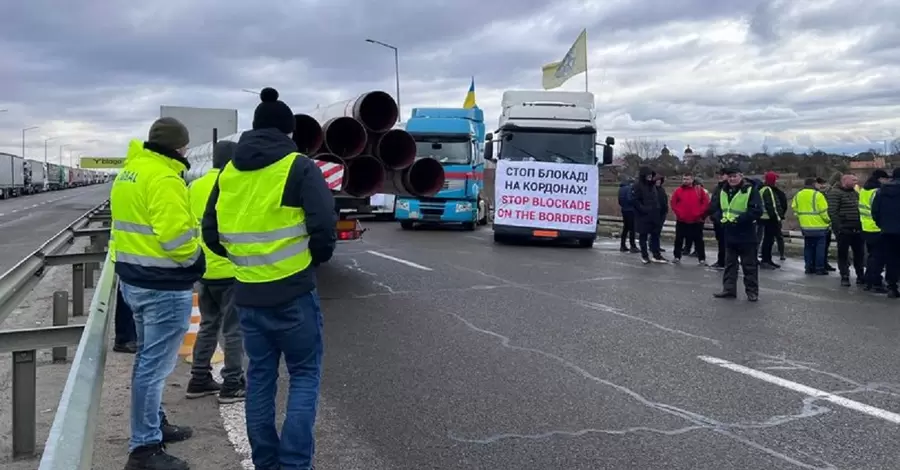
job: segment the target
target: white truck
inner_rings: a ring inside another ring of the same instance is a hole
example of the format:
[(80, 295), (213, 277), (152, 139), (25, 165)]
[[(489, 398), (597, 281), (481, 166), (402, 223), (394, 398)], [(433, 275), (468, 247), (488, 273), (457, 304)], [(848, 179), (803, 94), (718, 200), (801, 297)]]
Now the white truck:
[(24, 194), (25, 190), (25, 161), (21, 157), (6, 153), (0, 153), (0, 199), (6, 199), (14, 197)]
[[(602, 144), (597, 142), (596, 114), (593, 94), (588, 92), (548, 91), (504, 91), (498, 131), (486, 136), (485, 159), (496, 163), (493, 233), (495, 243), (516, 239), (574, 241), (583, 247), (592, 247), (596, 236), (599, 195), (599, 167), (612, 163), (614, 139), (608, 136)], [(601, 158), (597, 157), (597, 146), (602, 147)]]

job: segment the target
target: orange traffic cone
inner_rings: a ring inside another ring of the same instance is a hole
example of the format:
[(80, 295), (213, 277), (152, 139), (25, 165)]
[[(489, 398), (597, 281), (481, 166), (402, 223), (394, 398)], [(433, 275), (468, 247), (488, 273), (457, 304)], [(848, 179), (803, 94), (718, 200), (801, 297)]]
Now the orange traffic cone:
[[(193, 305), (188, 332), (184, 335), (183, 343), (179, 351), (179, 356), (185, 357), (186, 363), (192, 363), (193, 357), (193, 350), (196, 341), (196, 337), (200, 327), (201, 315), (198, 305), (198, 297), (196, 293), (193, 294)], [(212, 364), (218, 363), (224, 361), (224, 354), (221, 349), (217, 344), (216, 350), (211, 360)]]

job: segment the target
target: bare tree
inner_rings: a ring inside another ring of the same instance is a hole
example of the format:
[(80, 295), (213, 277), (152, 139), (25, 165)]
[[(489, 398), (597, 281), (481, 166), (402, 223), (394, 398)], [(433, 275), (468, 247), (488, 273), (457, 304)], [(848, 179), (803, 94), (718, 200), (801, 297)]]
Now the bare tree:
[(761, 153), (764, 155), (768, 155), (769, 148), (767, 143), (764, 142), (761, 146)]
[(626, 154), (633, 154), (638, 156), (643, 160), (656, 158), (660, 155), (663, 145), (659, 140), (652, 140), (640, 138), (625, 140), (622, 146), (622, 151)]

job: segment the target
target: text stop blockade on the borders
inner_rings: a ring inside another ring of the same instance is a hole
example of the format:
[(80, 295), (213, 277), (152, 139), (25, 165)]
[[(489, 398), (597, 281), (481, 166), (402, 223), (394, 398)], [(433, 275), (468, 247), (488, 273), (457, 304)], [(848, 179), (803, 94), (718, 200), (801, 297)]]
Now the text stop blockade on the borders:
[(510, 161), (500, 160), (497, 166), (495, 182), (495, 200), (496, 206), (494, 224), (501, 225), (543, 228), (568, 231), (595, 232), (598, 207), (599, 172), (596, 166), (590, 165), (564, 164), (547, 162)]

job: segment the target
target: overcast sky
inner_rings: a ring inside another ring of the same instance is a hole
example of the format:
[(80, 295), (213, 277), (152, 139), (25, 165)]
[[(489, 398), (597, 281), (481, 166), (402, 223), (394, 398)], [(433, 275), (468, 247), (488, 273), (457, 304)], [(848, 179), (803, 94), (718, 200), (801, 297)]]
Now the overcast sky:
[[(401, 99), (404, 117), (413, 106), (460, 106), (473, 74), (479, 103), (495, 126), (503, 89), (540, 88), (540, 65), (561, 59), (583, 26), (588, 29), (590, 90), (596, 94), (601, 132), (623, 140), (630, 137), (659, 138), (678, 151), (687, 143), (698, 149), (714, 143), (721, 149), (758, 151), (766, 140), (771, 151), (785, 146), (800, 151), (813, 147), (850, 152), (883, 145), (900, 131), (900, 0), (796, 0), (756, 2), (752, 0), (521, 0), (514, 1), (456, 0), (315, 1), (161, 0), (134, 2), (110, 0), (32, 0), (0, 3), (0, 58), (0, 121), (0, 151), (20, 154), (22, 127), (41, 126), (27, 133), (27, 157), (43, 159), (45, 138), (52, 137), (49, 147), (53, 162), (60, 144), (69, 144), (73, 155), (122, 156), (129, 138), (144, 138), (161, 105), (238, 108), (241, 128), (248, 127), (258, 97), (240, 90), (274, 86), (297, 113), (372, 89), (394, 90), (393, 51), (364, 42), (367, 37), (393, 44), (400, 49)], [(584, 79), (576, 76), (562, 89), (583, 90)]]

